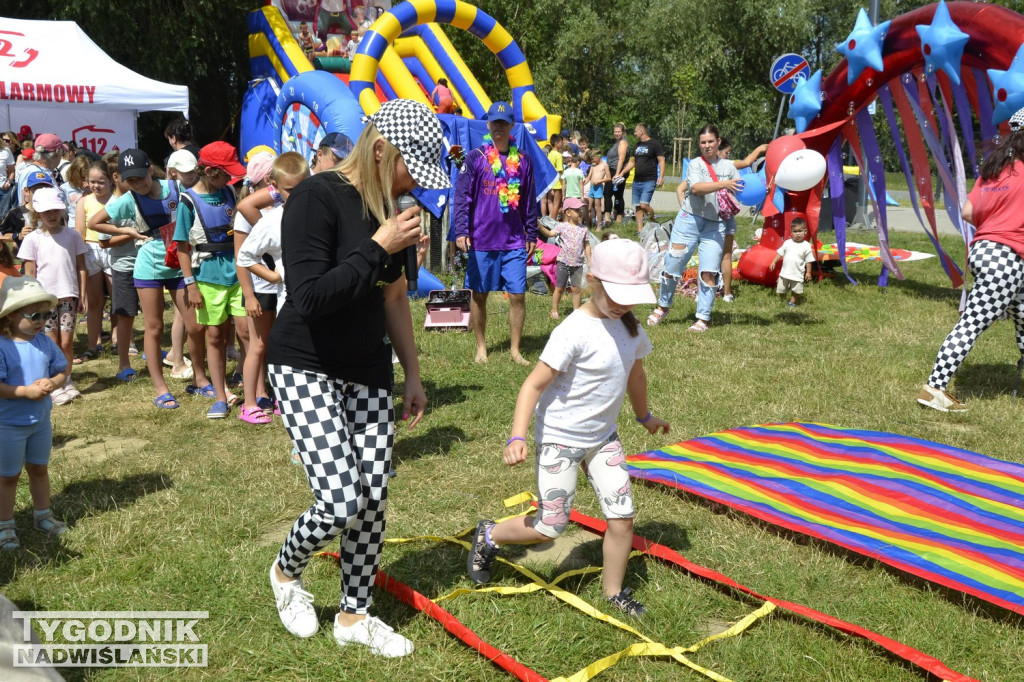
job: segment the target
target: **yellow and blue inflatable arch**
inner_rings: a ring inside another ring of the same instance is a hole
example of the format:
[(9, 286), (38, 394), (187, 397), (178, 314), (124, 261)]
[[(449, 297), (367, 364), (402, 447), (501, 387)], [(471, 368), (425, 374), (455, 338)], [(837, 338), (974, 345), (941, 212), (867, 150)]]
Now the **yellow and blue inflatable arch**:
[[(377, 73), (389, 47), (404, 33), (422, 24), (445, 23), (468, 31), (482, 40), (485, 45), (498, 59), (505, 72), (512, 91), (512, 100), (517, 120), (532, 124), (537, 139), (546, 139), (549, 135), (560, 131), (561, 117), (547, 112), (537, 97), (531, 73), (524, 54), (507, 31), (493, 18), (478, 8), (461, 0), (409, 0), (398, 5), (378, 19), (364, 37), (352, 64), (349, 86), (366, 114), (373, 114), (381, 106), (372, 89)], [(477, 103), (466, 102), (474, 116), (482, 116), (486, 109), (478, 111), (484, 100), (477, 97)], [(446, 70), (451, 74), (461, 73), (458, 69)]]

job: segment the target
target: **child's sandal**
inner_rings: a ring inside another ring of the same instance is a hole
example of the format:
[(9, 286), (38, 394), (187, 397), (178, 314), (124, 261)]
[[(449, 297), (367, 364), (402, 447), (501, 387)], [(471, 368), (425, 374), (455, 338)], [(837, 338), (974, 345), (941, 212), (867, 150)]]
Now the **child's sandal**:
[(708, 325), (706, 321), (699, 319), (697, 319), (695, 323), (691, 325), (688, 329), (688, 331), (702, 333), (708, 331)]
[(0, 550), (7, 551), (18, 549), (21, 545), (16, 533), (16, 525), (14, 519), (0, 523)]
[(660, 323), (663, 317), (667, 311), (659, 307), (657, 307), (649, 316), (647, 319), (647, 326), (651, 327), (656, 326)]
[(39, 531), (52, 535), (57, 536), (63, 535), (67, 529), (66, 524), (62, 521), (56, 518), (51, 511), (47, 510), (46, 514), (40, 515), (34, 515), (34, 528)]

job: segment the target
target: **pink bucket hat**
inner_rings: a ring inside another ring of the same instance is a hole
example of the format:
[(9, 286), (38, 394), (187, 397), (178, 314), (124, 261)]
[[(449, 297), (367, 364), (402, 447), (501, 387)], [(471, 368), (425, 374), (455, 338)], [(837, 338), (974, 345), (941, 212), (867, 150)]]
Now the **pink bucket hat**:
[(602, 242), (593, 248), (589, 273), (600, 280), (609, 298), (619, 305), (656, 304), (656, 298), (651, 287), (647, 254), (639, 244), (629, 239), (616, 239)]

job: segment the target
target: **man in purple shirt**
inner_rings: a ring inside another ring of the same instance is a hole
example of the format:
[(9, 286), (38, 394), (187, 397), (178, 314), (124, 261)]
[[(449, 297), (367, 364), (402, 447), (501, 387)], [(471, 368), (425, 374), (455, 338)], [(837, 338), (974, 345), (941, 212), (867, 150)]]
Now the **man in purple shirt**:
[(453, 214), (456, 247), (469, 255), (464, 287), (472, 290), (471, 318), (477, 342), (476, 363), (487, 362), (486, 329), (486, 309), (489, 291), (506, 290), (509, 296), (510, 352), (513, 361), (526, 366), (530, 364), (520, 353), (525, 313), (526, 267), (536, 245), (538, 209), (535, 194), (531, 160), (517, 148), (510, 136), (513, 120), (513, 109), (507, 102), (494, 102), (487, 112), (489, 139), (466, 155), (456, 186)]

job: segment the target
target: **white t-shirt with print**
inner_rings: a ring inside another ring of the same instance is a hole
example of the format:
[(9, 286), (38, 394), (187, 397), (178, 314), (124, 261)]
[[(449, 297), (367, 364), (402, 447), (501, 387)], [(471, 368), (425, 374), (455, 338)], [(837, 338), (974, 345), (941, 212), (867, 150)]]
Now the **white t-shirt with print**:
[(782, 266), (779, 277), (792, 281), (804, 282), (806, 272), (805, 268), (806, 264), (811, 263), (815, 260), (810, 242), (805, 240), (799, 243), (795, 242), (791, 239), (787, 239), (777, 251), (778, 255), (782, 256)]
[(642, 326), (637, 337), (631, 337), (622, 319), (594, 318), (582, 309), (574, 311), (553, 331), (539, 359), (560, 373), (540, 398), (536, 409), (535, 436), (538, 443), (552, 443), (576, 447), (592, 447), (606, 441), (616, 430), (616, 422), (625, 396), (628, 377), (636, 361), (648, 355), (653, 348)]

